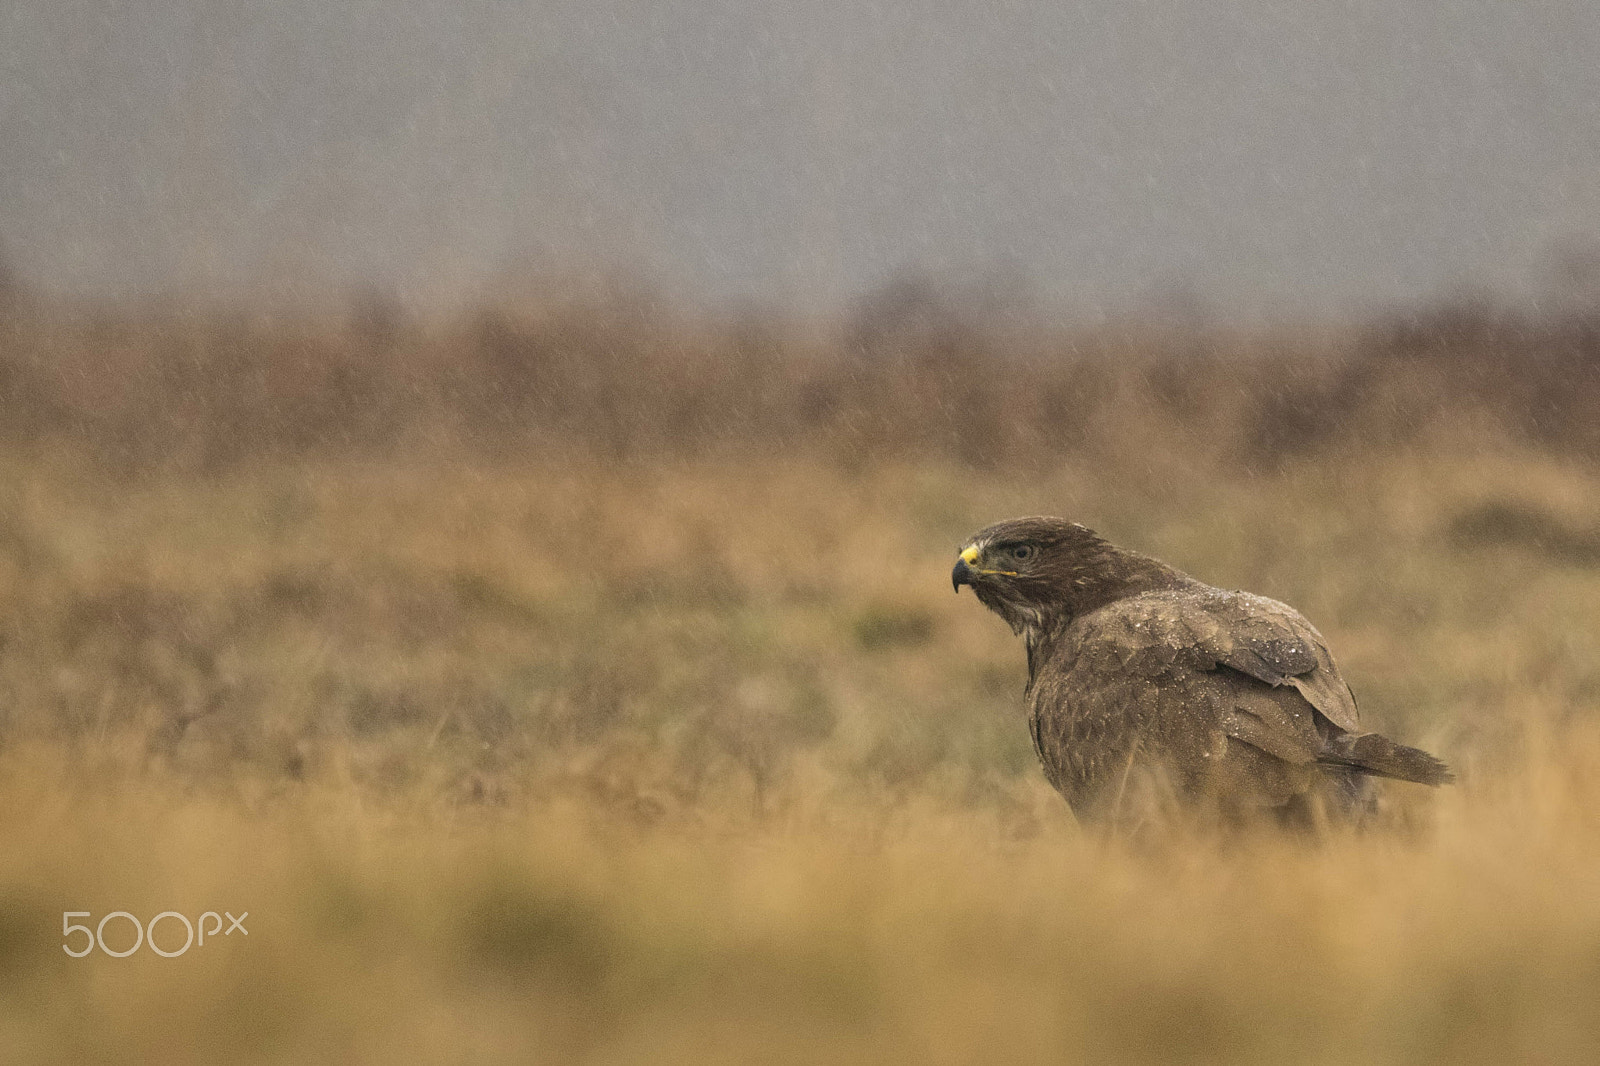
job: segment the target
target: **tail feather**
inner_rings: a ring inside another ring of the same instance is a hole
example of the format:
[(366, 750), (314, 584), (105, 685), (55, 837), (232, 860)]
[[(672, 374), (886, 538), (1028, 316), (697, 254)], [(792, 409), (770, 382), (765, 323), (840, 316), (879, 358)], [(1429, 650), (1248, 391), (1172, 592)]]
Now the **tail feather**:
[(1342, 733), (1327, 739), (1317, 761), (1325, 764), (1349, 767), (1359, 772), (1433, 786), (1452, 783), (1456, 778), (1445, 762), (1422, 750), (1399, 744), (1375, 733)]

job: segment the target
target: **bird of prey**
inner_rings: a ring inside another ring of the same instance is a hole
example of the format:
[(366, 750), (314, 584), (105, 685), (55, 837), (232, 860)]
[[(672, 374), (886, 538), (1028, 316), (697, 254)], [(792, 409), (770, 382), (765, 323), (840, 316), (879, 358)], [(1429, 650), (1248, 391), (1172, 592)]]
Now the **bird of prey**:
[(951, 577), (957, 593), (964, 584), (1027, 641), (1029, 727), (1047, 778), (1081, 819), (1118, 825), (1149, 818), (1154, 810), (1203, 809), (1234, 823), (1268, 812), (1289, 823), (1318, 825), (1326, 818), (1361, 820), (1371, 809), (1370, 776), (1438, 785), (1454, 780), (1447, 766), (1432, 755), (1359, 729), (1355, 701), (1317, 630), (1293, 608), (1266, 597), (1215, 588), (1151, 557), (1112, 545), (1082, 525), (1051, 517), (1026, 517), (995, 524), (975, 534), (961, 550)]

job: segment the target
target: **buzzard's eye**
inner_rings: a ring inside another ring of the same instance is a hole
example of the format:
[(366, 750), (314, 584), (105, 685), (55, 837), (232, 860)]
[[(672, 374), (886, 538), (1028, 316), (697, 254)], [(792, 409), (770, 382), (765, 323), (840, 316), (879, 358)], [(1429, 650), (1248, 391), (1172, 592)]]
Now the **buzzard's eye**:
[(1015, 560), (1020, 561), (1027, 561), (1033, 557), (1036, 549), (1032, 545), (1024, 544), (1014, 546), (1010, 549), (1010, 553)]

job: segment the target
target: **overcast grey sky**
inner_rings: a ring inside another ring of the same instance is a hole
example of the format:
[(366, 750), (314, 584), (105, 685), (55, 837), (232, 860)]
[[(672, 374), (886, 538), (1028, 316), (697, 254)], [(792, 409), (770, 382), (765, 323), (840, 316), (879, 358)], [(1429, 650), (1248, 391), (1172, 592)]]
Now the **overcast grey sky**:
[(515, 265), (617, 264), (692, 296), (812, 305), (850, 298), (904, 269), (1027, 277), (1043, 295), (1087, 309), (1185, 285), (1226, 307), (1335, 311), (1381, 305), (1467, 283), (1512, 286), (1527, 280), (1555, 240), (1600, 234), (1600, 5), (1591, 0), (1344, 0), (785, 0), (0, 0), (0, 246), (24, 273), (59, 289), (96, 293), (371, 281), (419, 298), (452, 297)]

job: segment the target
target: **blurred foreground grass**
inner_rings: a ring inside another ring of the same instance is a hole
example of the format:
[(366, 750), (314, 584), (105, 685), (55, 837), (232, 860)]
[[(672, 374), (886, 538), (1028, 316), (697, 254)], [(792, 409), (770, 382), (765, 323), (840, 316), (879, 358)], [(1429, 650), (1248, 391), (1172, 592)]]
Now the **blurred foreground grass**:
[[(1275, 438), (1307, 416), (1305, 364), (1285, 397), (1231, 363), (1019, 367), (918, 349), (910, 362), (841, 367), (832, 414), (744, 425), (720, 406), (746, 392), (781, 414), (818, 401), (817, 364), (708, 371), (708, 399), (684, 386), (686, 439), (715, 423), (703, 447), (655, 447), (629, 427), (659, 416), (647, 386), (586, 429), (542, 422), (535, 389), (517, 403), (530, 434), (470, 442), (416, 411), (385, 436), (338, 441), (339, 412), (254, 454), (224, 418), (228, 387), (154, 363), (190, 420), (173, 429), (156, 392), (107, 422), (75, 390), (118, 391), (59, 373), (32, 327), (14, 327), (9, 401), (55, 397), (0, 461), (0, 1061), (1182, 1062), (1589, 1062), (1600, 1045), (1600, 477), (1584, 423), (1540, 420), (1510, 400), (1499, 408), (1458, 381), (1494, 377), (1474, 364), (1385, 363), (1309, 445)], [(1275, 837), (1124, 842), (1084, 838), (1038, 774), (1022, 717), (1023, 650), (997, 620), (947, 585), (952, 552), (971, 529), (1025, 511), (1063, 513), (1222, 585), (1247, 587), (1298, 605), (1327, 635), (1372, 725), (1452, 760), (1464, 780), (1443, 793), (1391, 786), (1396, 828), (1313, 843)], [(248, 928), (177, 957), (66, 957), (57, 924), (65, 912), (249, 911)], [(910, 391), (841, 409), (851, 375)], [(998, 437), (995, 427), (1048, 426), (1050, 410), (1072, 425), (1064, 438)], [(1009, 406), (1028, 382), (1061, 385), (1050, 409)], [(191, 348), (141, 341), (182, 366)], [(488, 349), (521, 351), (499, 324)]]
[[(596, 1061), (605, 1062), (880, 1061), (1585, 1062), (1600, 1043), (1600, 876), (1595, 863), (1598, 738), (1590, 731), (1444, 798), (1427, 841), (1339, 837), (1318, 848), (1270, 838), (1217, 846), (1168, 840), (1141, 852), (1089, 842), (1072, 833), (1051, 794), (1019, 781), (1005, 810), (921, 792), (893, 802), (840, 804), (798, 789), (782, 814), (757, 817), (733, 800), (700, 807), (693, 822), (641, 826), (573, 795), (498, 811), (381, 800), (326, 782), (272, 794), (245, 782), (196, 792), (151, 779), (81, 784), (82, 773), (25, 750), (8, 755), (4, 798), (5, 958), (0, 1036), (8, 1061)], [(66, 959), (56, 945), (58, 911), (117, 907), (147, 918), (161, 910), (248, 909), (249, 938), (219, 939), (180, 958)]]

